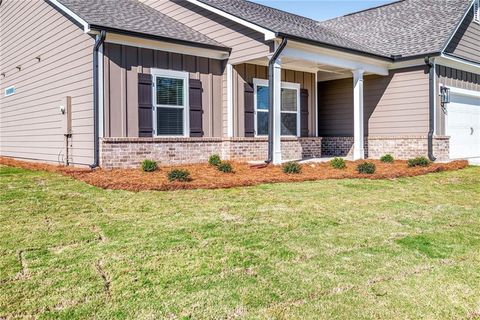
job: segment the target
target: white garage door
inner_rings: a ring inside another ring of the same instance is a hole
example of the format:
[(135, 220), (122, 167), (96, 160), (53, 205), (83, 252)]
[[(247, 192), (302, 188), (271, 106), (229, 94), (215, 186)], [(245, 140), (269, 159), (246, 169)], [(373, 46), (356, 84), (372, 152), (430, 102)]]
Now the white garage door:
[(456, 89), (452, 89), (451, 99), (451, 103), (448, 103), (446, 119), (446, 134), (451, 137), (450, 140), (450, 158), (454, 159), (480, 157), (480, 96), (471, 94), (458, 94)]

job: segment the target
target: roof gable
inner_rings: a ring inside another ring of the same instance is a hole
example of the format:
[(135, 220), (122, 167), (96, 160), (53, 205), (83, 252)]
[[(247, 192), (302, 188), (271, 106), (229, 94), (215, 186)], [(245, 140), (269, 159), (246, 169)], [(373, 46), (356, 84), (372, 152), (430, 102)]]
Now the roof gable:
[(167, 40), (192, 43), (204, 46), (227, 49), (223, 45), (208, 37), (171, 18), (152, 8), (135, 0), (55, 0), (89, 24), (93, 28), (102, 28), (137, 34), (142, 34), (148, 37), (158, 37)]

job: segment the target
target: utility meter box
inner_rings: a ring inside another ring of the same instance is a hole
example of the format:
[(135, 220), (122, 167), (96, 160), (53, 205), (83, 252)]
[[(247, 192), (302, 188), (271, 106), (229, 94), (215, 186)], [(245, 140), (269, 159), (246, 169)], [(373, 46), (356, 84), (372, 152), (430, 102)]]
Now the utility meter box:
[(72, 116), (71, 97), (67, 96), (60, 101), (60, 112), (62, 116), (62, 130), (64, 135), (69, 137), (72, 133)]

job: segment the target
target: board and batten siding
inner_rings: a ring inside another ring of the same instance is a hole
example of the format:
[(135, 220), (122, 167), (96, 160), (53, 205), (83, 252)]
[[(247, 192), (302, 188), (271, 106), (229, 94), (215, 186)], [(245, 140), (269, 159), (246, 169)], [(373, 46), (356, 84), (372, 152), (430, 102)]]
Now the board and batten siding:
[[(74, 164), (87, 165), (93, 162), (93, 108), (92, 51), (94, 39), (50, 5), (43, 0), (4, 0), (0, 6), (0, 69), (4, 76), (0, 76), (1, 87), (0, 98), (0, 154), (3, 156), (52, 162), (65, 162), (66, 144), (62, 127), (64, 119), (60, 112), (61, 101), (69, 95), (72, 99), (72, 134), (69, 160)], [(5, 97), (4, 90), (13, 85), (16, 90), (16, 94)]]
[[(188, 2), (184, 0), (140, 0), (151, 7), (201, 33), (232, 49), (228, 62), (232, 64), (239, 64), (251, 60), (266, 57), (270, 52), (272, 48), (273, 42), (265, 42), (264, 35), (258, 32)], [(226, 89), (227, 85), (226, 74), (224, 74), (222, 83), (223, 91), (222, 101), (223, 105), (223, 134), (227, 135), (227, 102)]]
[(222, 117), (222, 77), (225, 65), (224, 61), (161, 51), (116, 44), (106, 43), (104, 51), (104, 133), (105, 137), (139, 137), (138, 102), (138, 73), (151, 73), (151, 68), (184, 71), (189, 72), (190, 79), (199, 79), (202, 84), (203, 125), (204, 137), (222, 137), (223, 124)]
[(480, 24), (474, 21), (474, 17), (473, 8), (472, 8), (462, 23), (446, 49), (446, 52), (450, 53), (456, 56), (475, 62), (480, 63)]
[[(245, 137), (245, 114), (244, 93), (245, 83), (253, 84), (253, 78), (264, 79), (268, 79), (268, 68), (265, 66), (250, 64), (240, 64), (234, 66), (234, 110), (233, 114), (234, 118), (234, 136), (241, 137)], [(300, 84), (301, 89), (307, 89), (309, 94), (308, 105), (309, 116), (308, 125), (308, 136), (315, 136), (316, 131), (315, 126), (315, 112), (314, 108), (315, 104), (315, 74), (311, 73), (282, 69), (281, 74), (281, 81), (286, 82), (296, 83)]]
[(476, 74), (439, 65), (437, 65), (436, 68), (437, 85), (436, 92), (436, 124), (437, 122), (436, 131), (436, 135), (445, 135), (445, 111), (441, 103), (440, 96), (440, 87), (445, 86), (480, 92), (480, 74)]
[[(403, 136), (424, 135), (428, 133), (429, 115), (429, 88), (428, 73), (424, 67), (414, 67), (406, 69), (391, 70), (389, 76), (366, 75), (364, 79), (364, 125), (365, 135), (376, 136)], [(318, 120), (319, 136), (353, 136), (353, 78), (322, 82), (318, 83), (319, 107), (319, 116)]]

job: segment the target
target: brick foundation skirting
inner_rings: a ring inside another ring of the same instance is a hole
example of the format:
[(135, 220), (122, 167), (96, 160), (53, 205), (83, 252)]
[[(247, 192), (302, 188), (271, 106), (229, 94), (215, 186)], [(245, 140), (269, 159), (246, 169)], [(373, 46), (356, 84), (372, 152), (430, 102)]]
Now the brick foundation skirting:
[[(219, 154), (224, 160), (247, 161), (259, 161), (267, 159), (268, 147), (267, 138), (103, 138), (100, 145), (101, 163), (102, 168), (138, 168), (144, 159), (152, 159), (162, 164), (186, 164), (206, 162), (211, 154)], [(303, 137), (301, 138), (282, 138), (281, 146), (282, 150), (282, 160), (294, 160), (317, 157), (321, 156), (321, 138), (315, 137)]]
[[(428, 136), (370, 136), (365, 138), (365, 147), (366, 157), (373, 159), (377, 159), (386, 154), (390, 154), (397, 159), (402, 159), (404, 160), (419, 156), (428, 156)], [(327, 157), (341, 156), (346, 157), (352, 157), (353, 151), (353, 137), (322, 137), (322, 156)], [(433, 152), (438, 162), (444, 162), (449, 160), (449, 136), (435, 136), (433, 140)]]

